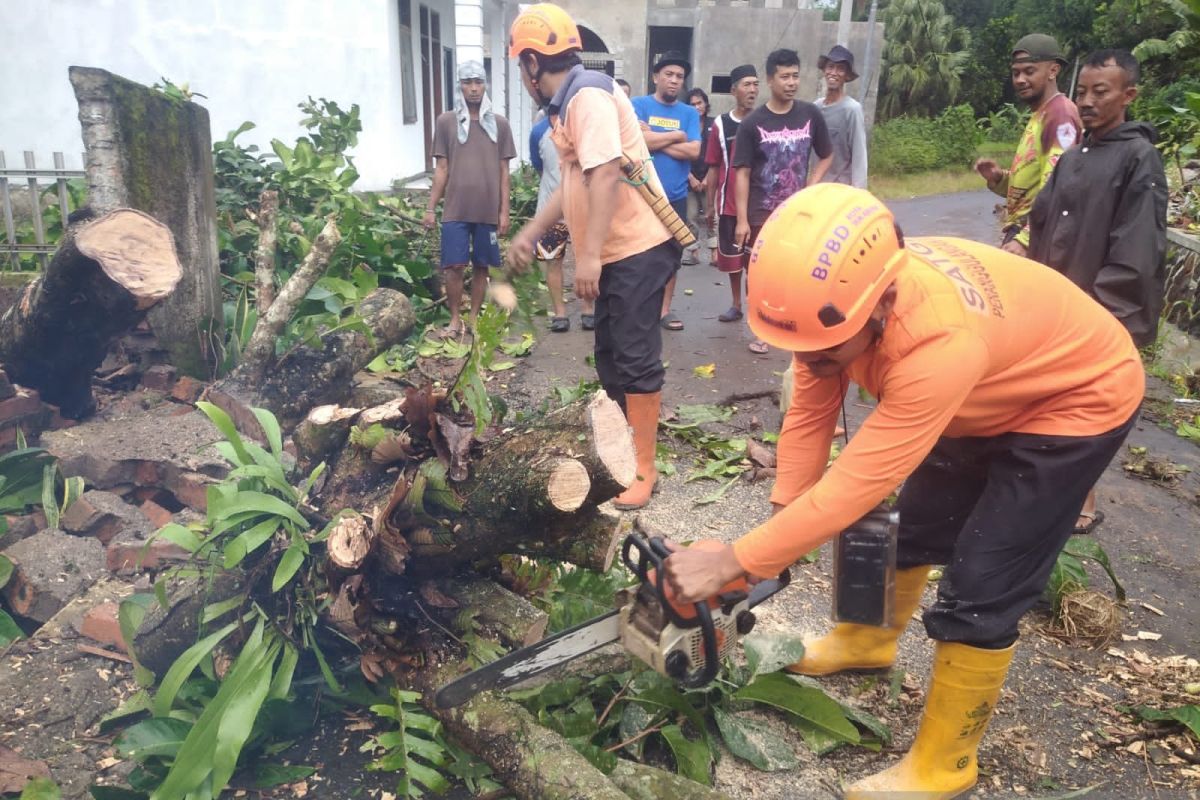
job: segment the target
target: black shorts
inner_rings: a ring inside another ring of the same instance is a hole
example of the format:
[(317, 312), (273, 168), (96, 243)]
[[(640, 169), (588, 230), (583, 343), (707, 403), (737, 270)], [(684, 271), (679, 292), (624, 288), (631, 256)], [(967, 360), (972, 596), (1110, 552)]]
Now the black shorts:
[(751, 226), (750, 236), (744, 248), (735, 245), (736, 217), (731, 215), (720, 215), (718, 222), (718, 246), (717, 265), (720, 271), (728, 273), (736, 272), (748, 268), (750, 252), (757, 238), (762, 226)]
[(1120, 447), (1137, 419), (1136, 413), (1126, 423), (1101, 435), (1076, 437), (1013, 433), (990, 437), (940, 438), (927, 458), (905, 482), (898, 501), (900, 520), (897, 562), (901, 568), (930, 564), (947, 564), (936, 601), (923, 615), (929, 638), (987, 648), (1005, 648), (1018, 637), (1018, 620), (1040, 599), (1061, 548), (1070, 537), (1085, 498)]

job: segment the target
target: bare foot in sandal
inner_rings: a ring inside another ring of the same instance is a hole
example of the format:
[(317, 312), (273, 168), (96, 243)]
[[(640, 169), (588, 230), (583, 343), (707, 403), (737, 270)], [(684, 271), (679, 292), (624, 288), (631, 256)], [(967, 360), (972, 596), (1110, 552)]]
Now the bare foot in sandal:
[(748, 345), (748, 349), (755, 354), (763, 355), (769, 353), (769, 347), (763, 340), (756, 340)]

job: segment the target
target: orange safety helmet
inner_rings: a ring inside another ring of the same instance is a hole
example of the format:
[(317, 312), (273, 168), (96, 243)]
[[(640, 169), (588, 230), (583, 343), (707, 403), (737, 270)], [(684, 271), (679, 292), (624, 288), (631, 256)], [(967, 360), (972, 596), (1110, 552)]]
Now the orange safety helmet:
[(774, 346), (796, 352), (814, 352), (841, 345), (863, 329), (881, 296), (907, 261), (907, 253), (899, 244), (892, 213), (868, 191), (837, 183), (821, 183), (792, 195), (772, 213), (759, 232), (750, 261), (748, 284), (749, 325), (756, 336)]
[(582, 39), (576, 23), (562, 8), (551, 3), (538, 3), (530, 6), (518, 14), (510, 29), (509, 56), (516, 57), (528, 50), (544, 56), (550, 56), (582, 48)]

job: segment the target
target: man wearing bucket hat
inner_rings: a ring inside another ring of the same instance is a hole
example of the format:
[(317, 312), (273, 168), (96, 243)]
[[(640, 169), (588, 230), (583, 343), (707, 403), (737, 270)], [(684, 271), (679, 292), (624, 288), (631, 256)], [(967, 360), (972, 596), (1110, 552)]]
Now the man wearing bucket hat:
[[(1017, 641), (1019, 619), (1039, 600), (1062, 544), (1070, 537), (1080, 503), (1134, 424), (1145, 386), (1139, 356), (1127, 331), (1112, 315), (1064, 276), (1045, 270), (1035, 292), (1029, 289), (1029, 262), (996, 248), (961, 239), (934, 237), (904, 240), (889, 210), (868, 192), (838, 184), (821, 184), (796, 193), (774, 212), (760, 231), (752, 256), (747, 315), (754, 332), (772, 345), (793, 352), (794, 395), (779, 436), (777, 481), (771, 498), (776, 514), (720, 552), (680, 548), (665, 561), (666, 576), (683, 603), (704, 599), (736, 576), (771, 577), (867, 514), (901, 484), (894, 604), (889, 627), (839, 623), (826, 636), (807, 641), (804, 658), (788, 670), (810, 676), (891, 666), (899, 638), (920, 601), (931, 563), (948, 565), (923, 623), (935, 646), (932, 673), (919, 729), (909, 751), (897, 765), (853, 783), (845, 796), (854, 800), (877, 797), (953, 798), (977, 782), (977, 748), (1000, 696)], [(850, 380), (881, 399), (837, 460), (825, 468), (834, 429)]]
[(1025, 256), (1029, 247), (1029, 214), (1037, 195), (1048, 179), (1062, 153), (1079, 142), (1082, 126), (1075, 104), (1058, 90), (1057, 77), (1067, 62), (1054, 38), (1046, 34), (1034, 33), (1019, 39), (1012, 52), (1011, 72), (1013, 85), (1019, 99), (1031, 107), (1032, 112), (1009, 170), (1003, 170), (993, 159), (979, 159), (974, 166), (993, 192), (1007, 199), (1002, 222), (1002, 247), (1010, 252)]
[(863, 109), (860, 103), (846, 93), (844, 87), (858, 78), (854, 68), (854, 55), (849, 49), (841, 45), (835, 45), (827, 55), (822, 55), (818, 60), (818, 69), (822, 71), (825, 93), (814, 102), (822, 111), (833, 147), (833, 162), (821, 181), (842, 183), (866, 189), (868, 172), (867, 141)]
[[(576, 253), (575, 292), (582, 300), (595, 299), (595, 363), (600, 382), (610, 397), (622, 404), (633, 433), (637, 463), (637, 481), (613, 501), (619, 509), (639, 508), (649, 503), (656, 481), (655, 446), (664, 377), (660, 315), (665, 287), (679, 267), (681, 250), (670, 232), (633, 183), (623, 177), (622, 159), (643, 164), (651, 159), (636, 115), (628, 97), (607, 74), (584, 69), (579, 55), (583, 44), (577, 25), (563, 9), (548, 2), (525, 7), (512, 23), (508, 55), (518, 59), (522, 82), (530, 96), (546, 109), (551, 122), (551, 137), (559, 153), (561, 184), (531, 221), (514, 237), (509, 250), (510, 262), (523, 267), (531, 261), (536, 242), (561, 218), (565, 218)], [(648, 180), (658, 181), (650, 169)]]

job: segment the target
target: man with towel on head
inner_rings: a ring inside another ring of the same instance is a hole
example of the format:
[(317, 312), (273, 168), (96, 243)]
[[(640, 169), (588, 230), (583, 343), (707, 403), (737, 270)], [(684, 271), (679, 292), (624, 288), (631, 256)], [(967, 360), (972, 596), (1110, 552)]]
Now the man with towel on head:
[(435, 208), (444, 197), (441, 233), (441, 261), (450, 319), (446, 329), (455, 334), (464, 330), (460, 314), (466, 264), (471, 263), (473, 270), (470, 319), (473, 324), (483, 300), (487, 284), (488, 268), (500, 266), (498, 235), (506, 235), (509, 225), (510, 183), (509, 160), (517, 156), (510, 126), (506, 119), (493, 111), (487, 92), (486, 74), (480, 61), (467, 61), (458, 68), (459, 87), (454, 110), (443, 113), (436, 119), (433, 152), (436, 162), (435, 173), (423, 225), (430, 230), (436, 225)]

